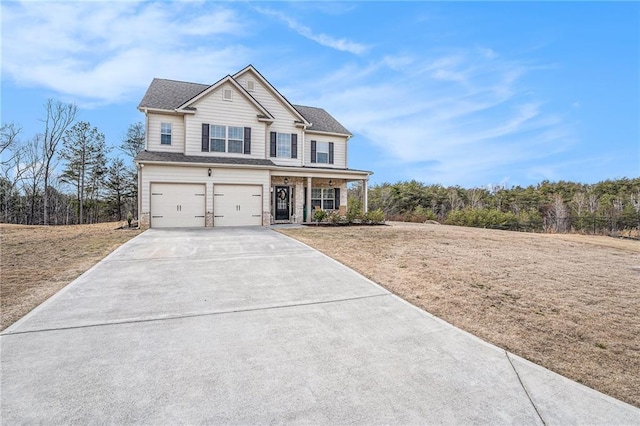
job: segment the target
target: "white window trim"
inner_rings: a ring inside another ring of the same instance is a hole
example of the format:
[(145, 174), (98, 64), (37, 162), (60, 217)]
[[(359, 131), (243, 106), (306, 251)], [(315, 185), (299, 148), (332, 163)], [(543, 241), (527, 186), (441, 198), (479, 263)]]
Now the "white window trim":
[[(240, 126), (226, 126), (226, 147), (227, 151), (225, 152), (236, 154), (243, 154), (244, 152), (244, 128)], [(240, 129), (240, 139), (231, 139), (230, 134), (230, 128), (233, 128), (231, 127)], [(236, 142), (240, 142), (240, 151), (237, 151), (231, 152), (229, 148), (232, 141)]]
[[(160, 144), (163, 145), (171, 145), (172, 143), (172, 123), (165, 122), (161, 122), (160, 136)], [(163, 140), (163, 136), (168, 136), (169, 142), (164, 144)], [(168, 126), (168, 132), (167, 130), (166, 132), (167, 128)]]
[[(227, 126), (220, 125), (214, 124), (210, 124), (209, 133), (209, 152), (220, 153), (226, 153), (227, 151)], [(224, 140), (224, 151), (222, 151), (214, 150), (212, 144), (214, 139), (220, 140)], [(224, 138), (222, 137), (215, 137), (214, 134), (214, 130), (213, 132), (214, 127), (222, 127), (225, 129), (224, 132)]]
[(247, 91), (252, 92), (256, 91), (255, 90), (255, 81), (253, 80), (247, 80)]
[[(276, 135), (276, 158), (291, 158), (292, 143), (291, 138), (291, 134), (289, 133), (283, 133), (277, 132)], [(280, 135), (284, 135), (288, 137), (288, 151), (286, 155), (282, 154), (281, 155), (280, 144)]]
[[(322, 210), (339, 210), (339, 208), (336, 208), (336, 205), (339, 205), (339, 199), (337, 204), (336, 202), (335, 195), (335, 188), (331, 187), (330, 188), (324, 187), (313, 187), (311, 193), (311, 204), (313, 207), (315, 201), (320, 201), (320, 206)], [(324, 202), (328, 200), (333, 200), (333, 209), (324, 209)], [(313, 190), (320, 190), (321, 192), (320, 198), (313, 198)], [(332, 198), (325, 196), (328, 190), (334, 191)]]
[[(209, 152), (220, 153), (244, 154), (244, 126), (230, 126), (214, 124), (209, 124)], [(217, 151), (212, 149), (212, 139), (217, 139), (221, 140), (224, 139), (224, 151)], [(241, 139), (231, 139), (229, 136), (231, 127), (241, 129)], [(214, 137), (213, 127), (224, 127), (225, 131), (224, 138), (218, 137)], [(240, 151), (236, 152), (232, 152), (229, 150), (230, 142), (240, 142)]]
[(231, 89), (225, 88), (222, 91), (222, 99), (225, 101), (232, 101), (233, 96), (233, 92)]
[[(329, 142), (317, 141), (316, 144), (316, 163), (321, 164), (329, 164)], [(326, 161), (319, 161), (319, 154), (326, 154)], [(324, 145), (325, 147), (326, 145), (326, 150), (321, 150), (320, 147)]]

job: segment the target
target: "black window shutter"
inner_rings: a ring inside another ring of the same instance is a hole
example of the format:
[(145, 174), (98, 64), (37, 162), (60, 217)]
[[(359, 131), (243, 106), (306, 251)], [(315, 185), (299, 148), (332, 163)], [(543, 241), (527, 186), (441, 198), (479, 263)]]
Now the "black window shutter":
[(291, 134), (291, 158), (297, 158), (297, 134)]
[(333, 142), (329, 142), (329, 164), (334, 164), (334, 144)]
[(339, 209), (340, 203), (340, 190), (339, 188), (335, 188), (334, 203), (334, 207), (337, 211)]
[(249, 127), (245, 127), (244, 130), (244, 154), (251, 154), (251, 128)]
[(203, 123), (202, 124), (202, 138), (201, 151), (204, 152), (208, 152), (209, 150), (209, 124)]
[(316, 142), (317, 141), (313, 140), (311, 142), (311, 163), (316, 163)]
[(277, 133), (275, 132), (270, 132), (270, 157), (276, 157), (276, 147)]

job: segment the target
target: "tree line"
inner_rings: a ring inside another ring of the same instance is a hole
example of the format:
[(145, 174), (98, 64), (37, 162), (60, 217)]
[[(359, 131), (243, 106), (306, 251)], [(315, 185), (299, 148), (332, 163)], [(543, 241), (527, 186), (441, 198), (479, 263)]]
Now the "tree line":
[[(571, 232), (621, 234), (626, 231), (635, 231), (636, 236), (640, 228), (640, 178), (622, 178), (586, 184), (563, 181), (556, 182), (544, 181), (536, 185), (507, 187), (499, 186), (466, 189), (459, 186), (426, 185), (415, 180), (375, 185), (368, 192), (369, 210), (381, 209), (389, 220), (420, 222), (431, 220), (446, 224), (544, 232)], [(361, 192), (361, 187), (351, 187), (351, 192)]]
[(94, 223), (108, 221), (122, 220), (128, 217), (137, 217), (137, 173), (133, 160), (136, 154), (144, 148), (145, 130), (142, 123), (131, 124), (117, 147), (117, 154), (124, 154), (128, 159), (123, 159), (120, 155), (109, 157), (114, 147), (108, 145), (104, 134), (89, 122), (77, 120), (78, 110), (76, 105), (51, 99), (44, 104), (42, 132), (25, 138), (21, 126), (16, 123), (3, 123), (0, 128), (0, 221), (5, 223), (57, 225)]

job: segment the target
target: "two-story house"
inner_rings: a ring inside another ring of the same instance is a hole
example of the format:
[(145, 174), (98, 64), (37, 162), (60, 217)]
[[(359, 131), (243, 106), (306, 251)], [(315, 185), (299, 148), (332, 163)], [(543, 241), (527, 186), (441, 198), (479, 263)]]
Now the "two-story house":
[(252, 65), (233, 75), (228, 75), (212, 85), (208, 85), (161, 79), (153, 79), (138, 108), (146, 117), (146, 149), (138, 154), (135, 160), (138, 170), (138, 204), (141, 227), (178, 227), (267, 225), (275, 223), (303, 223), (312, 221), (311, 212), (317, 208), (347, 212), (347, 183), (361, 180), (364, 188), (363, 204), (366, 208), (366, 189), (370, 172), (348, 169), (348, 142), (352, 134), (324, 109), (292, 104), (269, 83)]

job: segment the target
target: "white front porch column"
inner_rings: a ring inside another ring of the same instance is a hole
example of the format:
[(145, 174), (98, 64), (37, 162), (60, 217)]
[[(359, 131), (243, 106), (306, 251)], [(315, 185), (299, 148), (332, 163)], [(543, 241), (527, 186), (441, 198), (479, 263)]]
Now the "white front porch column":
[(312, 205), (311, 201), (312, 191), (312, 178), (308, 176), (307, 181), (307, 195), (306, 210), (307, 212), (306, 217), (306, 221), (311, 223), (312, 219), (312, 215), (311, 217), (312, 212), (311, 205)]
[(368, 211), (368, 179), (363, 179), (363, 213), (367, 213)]

